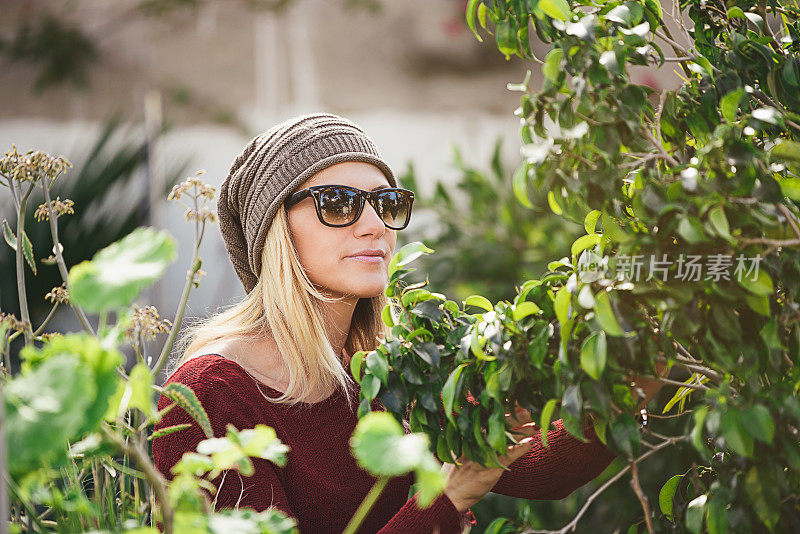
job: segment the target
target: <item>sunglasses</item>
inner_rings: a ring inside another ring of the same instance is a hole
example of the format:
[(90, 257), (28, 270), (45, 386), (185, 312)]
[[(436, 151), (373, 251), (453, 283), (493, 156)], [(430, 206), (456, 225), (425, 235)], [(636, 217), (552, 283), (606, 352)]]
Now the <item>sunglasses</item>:
[(410, 190), (399, 188), (388, 188), (372, 191), (366, 191), (353, 187), (341, 185), (317, 185), (291, 194), (284, 202), (287, 209), (303, 200), (309, 196), (313, 198), (318, 218), (323, 225), (334, 227), (343, 227), (355, 223), (361, 215), (366, 200), (371, 204), (387, 228), (398, 230), (404, 229), (409, 223), (415, 194)]

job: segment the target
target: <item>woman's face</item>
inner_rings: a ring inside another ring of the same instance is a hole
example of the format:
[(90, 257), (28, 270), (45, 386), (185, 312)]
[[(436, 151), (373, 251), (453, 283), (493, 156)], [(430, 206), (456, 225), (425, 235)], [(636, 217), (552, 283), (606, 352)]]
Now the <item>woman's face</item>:
[[(313, 198), (309, 197), (288, 209), (288, 222), (293, 241), (301, 262), (311, 282), (330, 297), (355, 296), (359, 298), (373, 297), (384, 291), (388, 283), (388, 264), (393, 255), (396, 242), (396, 231), (386, 227), (369, 202), (365, 202), (360, 218), (351, 225), (343, 227), (328, 227), (317, 219)], [(368, 163), (347, 161), (335, 164), (315, 174), (299, 187), (297, 191), (316, 185), (334, 184), (351, 186), (367, 191), (390, 187), (388, 179), (378, 168)], [(352, 256), (366, 249), (374, 249), (385, 253), (376, 261), (367, 261)]]

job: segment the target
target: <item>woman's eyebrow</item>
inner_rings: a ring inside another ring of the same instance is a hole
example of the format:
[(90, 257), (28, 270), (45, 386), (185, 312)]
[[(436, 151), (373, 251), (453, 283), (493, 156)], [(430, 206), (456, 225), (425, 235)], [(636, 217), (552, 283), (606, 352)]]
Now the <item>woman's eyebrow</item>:
[(390, 188), (390, 186), (386, 185), (381, 185), (372, 189), (371, 191), (377, 191), (375, 190)]

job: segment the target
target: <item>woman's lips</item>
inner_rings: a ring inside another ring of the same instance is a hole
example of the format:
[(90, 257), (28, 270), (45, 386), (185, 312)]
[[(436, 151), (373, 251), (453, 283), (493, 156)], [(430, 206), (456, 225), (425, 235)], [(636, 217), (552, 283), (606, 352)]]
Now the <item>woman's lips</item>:
[(383, 260), (383, 256), (375, 255), (363, 255), (359, 256), (350, 256), (346, 258), (366, 263), (381, 263)]

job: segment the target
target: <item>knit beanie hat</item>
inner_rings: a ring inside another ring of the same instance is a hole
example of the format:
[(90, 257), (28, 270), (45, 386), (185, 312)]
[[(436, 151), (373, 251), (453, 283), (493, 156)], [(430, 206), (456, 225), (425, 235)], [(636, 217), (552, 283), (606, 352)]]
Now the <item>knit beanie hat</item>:
[(397, 186), (393, 172), (383, 159), (374, 143), (360, 127), (347, 119), (333, 114), (320, 112), (303, 115), (286, 120), (252, 139), (235, 160), (221, 187), (217, 205), (220, 228), (228, 254), (239, 278), (248, 293), (254, 288), (261, 270), (261, 256), (267, 232), (276, 213), (285, 198), (316, 173), (334, 164), (346, 161), (359, 161), (373, 164), (384, 173), (392, 187)]

